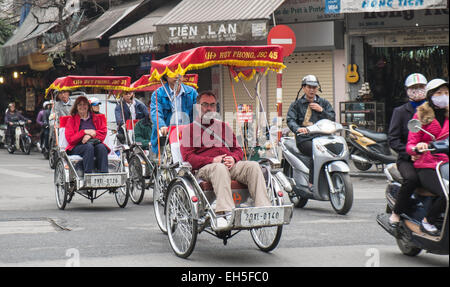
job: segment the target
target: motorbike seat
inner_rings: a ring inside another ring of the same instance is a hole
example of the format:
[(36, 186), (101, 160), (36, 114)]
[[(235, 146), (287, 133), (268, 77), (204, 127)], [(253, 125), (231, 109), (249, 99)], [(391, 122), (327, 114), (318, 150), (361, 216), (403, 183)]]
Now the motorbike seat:
[[(402, 184), (404, 180), (399, 171), (396, 164), (390, 164), (387, 168), (388, 171), (391, 176), (392, 176), (393, 180), (397, 182)], [(431, 196), (432, 197), (437, 196), (426, 189), (422, 187), (417, 187), (414, 193), (420, 196), (427, 197)]]
[(298, 158), (309, 168), (311, 165), (312, 158), (308, 156), (304, 155), (298, 150), (295, 139), (289, 139), (284, 141), (284, 144), (289, 151), (290, 152), (295, 156)]
[(376, 142), (382, 142), (387, 141), (387, 134), (383, 133), (379, 133), (364, 129), (359, 128), (355, 128), (354, 130), (375, 141)]

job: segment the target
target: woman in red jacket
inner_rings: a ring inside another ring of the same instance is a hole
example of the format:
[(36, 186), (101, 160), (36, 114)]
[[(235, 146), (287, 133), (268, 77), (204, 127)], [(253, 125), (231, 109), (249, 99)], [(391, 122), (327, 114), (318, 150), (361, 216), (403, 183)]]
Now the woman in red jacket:
[(76, 99), (71, 111), (71, 118), (69, 118), (66, 125), (65, 134), (68, 144), (66, 150), (69, 155), (80, 155), (83, 159), (83, 167), (85, 173), (93, 173), (95, 167), (99, 173), (108, 173), (108, 157), (109, 149), (103, 142), (107, 134), (106, 117), (102, 114), (95, 114), (92, 109), (87, 98), (83, 96), (81, 96)]
[[(438, 163), (442, 161), (444, 163), (449, 161), (447, 154), (433, 154), (421, 151), (428, 149), (428, 144), (433, 140), (431, 136), (423, 131), (417, 133), (409, 133), (406, 149), (410, 155), (419, 155), (419, 158), (414, 162), (414, 166), (417, 170), (421, 182), (423, 186), (436, 195), (436, 197), (433, 202), (421, 224), (422, 231), (431, 235), (438, 235), (440, 231), (436, 228), (435, 223), (441, 213), (445, 208), (446, 200), (436, 173), (435, 169)], [(446, 139), (449, 135), (449, 87), (446, 81), (440, 79), (436, 79), (429, 82), (426, 87), (427, 93), (427, 102), (417, 108), (417, 112), (413, 118), (421, 121), (422, 125), (422, 129), (433, 135), (438, 140)]]

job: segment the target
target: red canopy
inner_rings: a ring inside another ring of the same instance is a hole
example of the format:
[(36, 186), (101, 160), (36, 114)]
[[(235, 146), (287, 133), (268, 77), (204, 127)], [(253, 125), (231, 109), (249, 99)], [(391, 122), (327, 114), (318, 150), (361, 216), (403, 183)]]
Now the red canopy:
[[(161, 86), (161, 82), (156, 80), (152, 82), (149, 82), (150, 78), (150, 75), (144, 75), (139, 79), (131, 84), (130, 88), (134, 91), (138, 92), (153, 91), (157, 89)], [(187, 74), (183, 76), (183, 83), (190, 86), (195, 87), (193, 88), (198, 89), (197, 82), (198, 84), (198, 74)]]
[(52, 90), (56, 90), (60, 91), (77, 89), (83, 87), (91, 87), (102, 88), (106, 90), (120, 90), (122, 91), (129, 90), (129, 86), (132, 79), (128, 76), (75, 76), (71, 75), (71, 76), (62, 77), (58, 78), (46, 89), (45, 96)]
[(277, 71), (284, 68), (282, 53), (282, 47), (277, 45), (269, 45), (265, 46), (206, 46), (195, 48), (181, 52), (159, 60), (152, 61), (151, 77), (149, 81), (158, 81), (165, 73), (170, 77), (175, 77), (178, 75), (184, 75), (187, 71), (201, 69), (220, 64), (236, 67), (249, 67), (254, 68), (263, 67)]

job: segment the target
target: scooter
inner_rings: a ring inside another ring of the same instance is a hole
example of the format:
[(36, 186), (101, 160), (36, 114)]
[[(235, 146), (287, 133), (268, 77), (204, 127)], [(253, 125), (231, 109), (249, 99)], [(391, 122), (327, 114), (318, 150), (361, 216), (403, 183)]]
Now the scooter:
[[(448, 235), (449, 225), (449, 163), (441, 163), (437, 164), (436, 171), (443, 191), (446, 198), (446, 208), (441, 219), (435, 224), (441, 231), (439, 236), (432, 236), (425, 233), (420, 230), (420, 224), (432, 202), (434, 194), (422, 188), (418, 188), (411, 197), (413, 204), (410, 211), (405, 214), (401, 214), (401, 220), (397, 228), (392, 227), (389, 223), (390, 214), (394, 207), (399, 190), (401, 186), (402, 178), (397, 169), (395, 164), (388, 165), (385, 170), (385, 174), (388, 180), (388, 185), (386, 189), (387, 208), (386, 213), (377, 215), (377, 221), (380, 226), (390, 234), (395, 237), (398, 246), (402, 253), (408, 256), (417, 256), (423, 249), (430, 253), (445, 255), (449, 255), (449, 239)], [(447, 153), (449, 148), (449, 143), (448, 138), (441, 141), (435, 141), (430, 144), (428, 150), (432, 153)], [(413, 121), (408, 127), (412, 126), (411, 132), (417, 131), (421, 129), (420, 121), (416, 120), (411, 120)]]
[(30, 154), (32, 144), (31, 137), (31, 136), (25, 126), (26, 122), (21, 120), (16, 122), (15, 123), (14, 121), (12, 126), (16, 129), (15, 132), (15, 137), (9, 137), (9, 142), (7, 146), (7, 149), (10, 154), (12, 154), (17, 150), (21, 149), (20, 150), (26, 154)]
[(392, 153), (387, 140), (387, 135), (384, 133), (377, 133), (366, 129), (358, 128), (355, 124), (351, 124), (347, 130), (347, 138), (351, 146), (350, 149), (351, 158), (353, 161), (356, 168), (362, 171), (366, 171), (372, 167), (372, 165), (376, 165), (378, 170), (379, 165), (383, 166), (387, 164), (396, 163), (396, 157)]
[[(349, 156), (349, 152), (346, 141), (342, 136), (334, 135), (333, 134), (343, 129), (342, 125), (326, 119), (323, 119), (311, 126), (307, 127), (310, 135), (319, 135), (313, 139), (313, 158), (304, 155), (297, 149), (295, 137), (282, 137), (280, 143), (283, 156), (282, 165), (284, 174), (291, 180), (292, 190), (288, 193), (291, 201), (295, 207), (303, 208), (310, 199), (324, 201), (330, 201), (333, 208), (338, 214), (345, 215), (350, 211), (353, 203), (353, 186), (349, 176), (350, 169), (348, 164)], [(314, 159), (314, 175), (312, 188), (309, 187), (310, 162)]]

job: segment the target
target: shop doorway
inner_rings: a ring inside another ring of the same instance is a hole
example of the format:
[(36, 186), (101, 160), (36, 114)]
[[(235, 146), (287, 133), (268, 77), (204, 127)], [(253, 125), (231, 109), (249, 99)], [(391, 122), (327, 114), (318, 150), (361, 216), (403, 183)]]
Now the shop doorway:
[(394, 108), (406, 102), (407, 98), (404, 86), (404, 81), (409, 74), (416, 72), (422, 73), (429, 80), (436, 78), (442, 78), (448, 80), (449, 50), (449, 46), (411, 47), (374, 47), (367, 45), (365, 47), (366, 81), (370, 83), (370, 87), (374, 98), (377, 102), (383, 102), (385, 105), (386, 116), (385, 121), (385, 131), (388, 130), (391, 117)]

